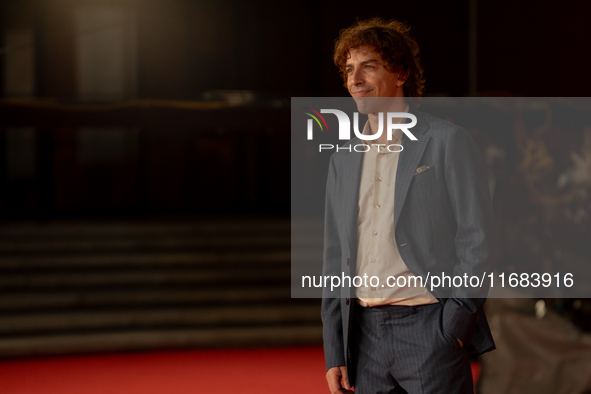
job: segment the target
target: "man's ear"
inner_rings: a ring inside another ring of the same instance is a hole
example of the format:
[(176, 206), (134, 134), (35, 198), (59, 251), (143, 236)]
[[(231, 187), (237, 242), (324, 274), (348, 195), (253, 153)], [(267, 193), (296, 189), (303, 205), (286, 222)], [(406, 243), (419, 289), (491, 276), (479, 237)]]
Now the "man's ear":
[(408, 73), (403, 72), (405, 71), (400, 71), (402, 72), (397, 73), (397, 80), (396, 84), (398, 87), (403, 86), (406, 81), (408, 78)]

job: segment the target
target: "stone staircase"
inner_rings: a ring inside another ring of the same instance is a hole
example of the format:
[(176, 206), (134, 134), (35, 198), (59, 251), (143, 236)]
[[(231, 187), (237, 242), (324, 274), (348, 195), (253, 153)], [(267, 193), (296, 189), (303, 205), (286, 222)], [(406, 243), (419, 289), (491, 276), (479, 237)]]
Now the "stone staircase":
[(160, 348), (291, 345), (321, 343), (320, 301), (316, 299), (290, 299), (290, 219), (202, 219), (196, 220), (155, 220), (33, 223), (29, 222), (3, 223), (0, 227), (0, 357), (8, 358), (71, 353), (139, 350)]

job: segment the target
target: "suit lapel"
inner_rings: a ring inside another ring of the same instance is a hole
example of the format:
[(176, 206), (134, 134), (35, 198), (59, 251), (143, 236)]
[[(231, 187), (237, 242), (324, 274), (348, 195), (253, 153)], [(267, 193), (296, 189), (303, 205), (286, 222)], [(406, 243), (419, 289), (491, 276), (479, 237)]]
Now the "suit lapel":
[(428, 126), (421, 113), (415, 110), (409, 111), (417, 117), (417, 125), (413, 128), (410, 131), (417, 137), (418, 141), (412, 141), (404, 134), (402, 141), (403, 149), (399, 156), (398, 169), (397, 167), (395, 190), (394, 213), (394, 229), (396, 227), (414, 173), (419, 163), (430, 138), (424, 134)]

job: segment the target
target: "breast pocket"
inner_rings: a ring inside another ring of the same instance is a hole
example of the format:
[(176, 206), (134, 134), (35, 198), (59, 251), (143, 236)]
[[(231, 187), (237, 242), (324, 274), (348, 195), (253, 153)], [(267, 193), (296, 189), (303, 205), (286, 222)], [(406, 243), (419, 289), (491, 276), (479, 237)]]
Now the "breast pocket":
[(435, 177), (435, 171), (433, 167), (431, 167), (413, 176), (412, 182), (411, 185), (415, 186), (419, 184), (423, 183)]

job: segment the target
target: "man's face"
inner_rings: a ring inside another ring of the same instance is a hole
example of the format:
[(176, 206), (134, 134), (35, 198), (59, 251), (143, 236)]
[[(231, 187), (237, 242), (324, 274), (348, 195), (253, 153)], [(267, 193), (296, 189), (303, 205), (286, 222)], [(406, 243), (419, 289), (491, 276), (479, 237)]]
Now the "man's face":
[(398, 74), (388, 71), (380, 55), (367, 47), (349, 49), (350, 57), (346, 64), (347, 82), (347, 86), (350, 93), (354, 98), (377, 97), (403, 97), (403, 87), (405, 80), (398, 79)]

